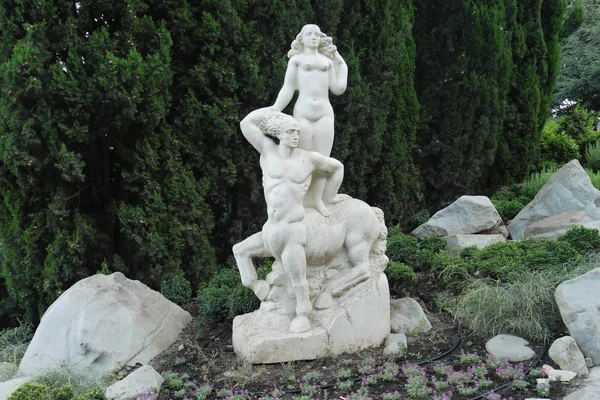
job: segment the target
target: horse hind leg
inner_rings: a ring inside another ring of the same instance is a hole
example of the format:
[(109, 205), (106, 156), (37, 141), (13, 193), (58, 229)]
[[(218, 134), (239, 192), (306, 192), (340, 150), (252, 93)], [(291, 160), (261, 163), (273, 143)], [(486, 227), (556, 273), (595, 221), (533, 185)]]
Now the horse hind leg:
[(345, 291), (350, 288), (369, 279), (370, 275), (370, 271), (369, 254), (372, 243), (363, 241), (362, 242), (348, 247), (347, 251), (349, 260), (351, 264), (351, 268), (346, 270), (344, 274), (339, 278), (335, 280), (331, 286), (330, 291), (332, 296), (336, 297), (340, 295)]

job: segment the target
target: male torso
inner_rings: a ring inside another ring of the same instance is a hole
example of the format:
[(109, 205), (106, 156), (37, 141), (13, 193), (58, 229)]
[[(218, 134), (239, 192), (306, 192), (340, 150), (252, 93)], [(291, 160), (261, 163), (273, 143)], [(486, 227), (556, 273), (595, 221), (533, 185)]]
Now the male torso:
[(303, 222), (305, 214), (303, 203), (304, 198), (310, 184), (315, 167), (307, 157), (306, 152), (300, 149), (294, 149), (288, 157), (281, 157), (277, 151), (266, 151), (261, 155), (260, 163), (263, 174), (263, 185), (268, 215), (268, 219), (263, 228), (263, 238), (266, 246), (276, 257), (280, 256), (286, 244), (293, 242), (304, 246), (306, 239), (306, 228)]

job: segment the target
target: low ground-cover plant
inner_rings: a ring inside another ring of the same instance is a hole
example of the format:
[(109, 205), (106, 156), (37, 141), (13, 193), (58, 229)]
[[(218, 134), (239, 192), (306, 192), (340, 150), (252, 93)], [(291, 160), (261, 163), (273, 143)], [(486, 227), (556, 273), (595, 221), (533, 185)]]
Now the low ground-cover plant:
[(386, 253), (389, 257), (390, 261), (407, 265), (415, 271), (421, 271), (433, 269), (439, 269), (439, 265), (443, 264), (446, 253), (446, 240), (436, 235), (422, 239), (418, 239), (412, 236), (403, 234), (402, 232), (395, 230), (388, 236)]
[(492, 203), (502, 218), (505, 223), (511, 220), (534, 198), (522, 194), (522, 185), (512, 185), (508, 187), (503, 187), (496, 192), (490, 199)]
[(106, 400), (105, 393), (105, 389), (99, 387), (89, 388), (76, 395), (72, 387), (68, 384), (58, 387), (53, 388), (40, 383), (26, 383), (14, 391), (8, 398), (8, 400)]
[(161, 292), (165, 298), (181, 306), (188, 304), (191, 300), (192, 296), (192, 291), (191, 284), (184, 276), (183, 272), (180, 272), (173, 277), (169, 279), (164, 280), (161, 285)]
[(590, 229), (583, 227), (574, 227), (567, 231), (565, 234), (558, 238), (558, 241), (568, 243), (574, 249), (581, 254), (586, 254), (590, 252), (600, 252), (600, 232), (596, 229)]
[(583, 257), (566, 241), (551, 242), (531, 239), (527, 239), (519, 241), (510, 241), (494, 244), (479, 250), (463, 250), (460, 254), (460, 260), (455, 260), (444, 271), (445, 281), (449, 284), (464, 283), (464, 272), (480, 278), (489, 278), (502, 282), (512, 282), (520, 279), (523, 273), (536, 271), (562, 269), (566, 264), (575, 264), (583, 261)]
[[(221, 322), (232, 320), (235, 316), (256, 310), (261, 303), (251, 290), (242, 285), (241, 278), (237, 269), (227, 268), (223, 268), (214, 275), (209, 282), (200, 287), (197, 294), (197, 302), (199, 311), (203, 318), (208, 322)], [(265, 279), (266, 275), (271, 272), (273, 260), (265, 260), (257, 270), (258, 275), (260, 279)]]

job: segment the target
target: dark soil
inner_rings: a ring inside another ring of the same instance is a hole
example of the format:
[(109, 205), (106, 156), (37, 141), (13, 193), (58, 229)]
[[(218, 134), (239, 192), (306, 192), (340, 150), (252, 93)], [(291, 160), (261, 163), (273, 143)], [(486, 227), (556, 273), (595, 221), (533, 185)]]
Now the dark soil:
[[(465, 370), (467, 366), (458, 365), (458, 357), (461, 351), (486, 356), (484, 342), (463, 335), (446, 312), (430, 312), (428, 317), (433, 326), (431, 332), (408, 336), (408, 352), (400, 358), (390, 359), (383, 356), (383, 348), (368, 349), (355, 354), (344, 354), (315, 360), (266, 365), (247, 365), (236, 357), (231, 344), (232, 328), (229, 323), (211, 324), (203, 322), (196, 309), (196, 305), (192, 303), (187, 308), (194, 317), (193, 322), (185, 329), (177, 342), (167, 351), (153, 359), (151, 364), (160, 374), (170, 371), (183, 376), (183, 382), (187, 382), (187, 389), (182, 389), (178, 392), (165, 383), (157, 400), (167, 400), (186, 397), (193, 400), (194, 386), (210, 385), (216, 390), (207, 398), (226, 398), (223, 388), (232, 393), (246, 392), (244, 398), (255, 399), (276, 389), (288, 392), (284, 398), (293, 398), (300, 395), (292, 392), (303, 386), (307, 377), (318, 375), (316, 384), (326, 388), (327, 394), (322, 390), (313, 396), (320, 399), (350, 399), (349, 394), (358, 390), (361, 386), (360, 379), (348, 390), (340, 390), (335, 386), (340, 380), (336, 377), (343, 368), (351, 370), (352, 378), (360, 378), (359, 369), (365, 364), (365, 360), (372, 359), (377, 367), (390, 361), (400, 366), (410, 363), (421, 363), (428, 368), (429, 377), (432, 364), (439, 363), (454, 365), (455, 369)], [(398, 391), (400, 399), (409, 399), (405, 386), (408, 381), (400, 373), (392, 382), (380, 381), (368, 387), (368, 396), (361, 398), (382, 399), (384, 393)], [(535, 379), (528, 378), (530, 385), (528, 391), (518, 391), (510, 387), (498, 392), (503, 398), (517, 400), (542, 397), (535, 390)], [(552, 383), (550, 393), (551, 399), (561, 399), (573, 389), (573, 384)], [(487, 392), (483, 389), (478, 395), (460, 396), (455, 392), (453, 399), (474, 399)], [(493, 376), (493, 370), (489, 376), (494, 382), (492, 389), (508, 382)], [(545, 363), (552, 364), (544, 354), (539, 361), (538, 367)], [(544, 353), (544, 348), (540, 346), (533, 348), (540, 354)], [(532, 362), (524, 365), (526, 370), (536, 367)], [(437, 361), (426, 364), (427, 361), (438, 357)]]

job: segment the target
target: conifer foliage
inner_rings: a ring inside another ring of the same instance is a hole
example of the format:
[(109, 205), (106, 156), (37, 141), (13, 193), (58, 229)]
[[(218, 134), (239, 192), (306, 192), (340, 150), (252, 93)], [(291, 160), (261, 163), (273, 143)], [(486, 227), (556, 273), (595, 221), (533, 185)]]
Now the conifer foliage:
[(487, 188), (522, 179), (539, 158), (537, 145), (542, 127), (550, 112), (552, 93), (558, 70), (559, 49), (558, 44), (566, 4), (565, 0), (494, 0), (482, 2), (449, 1), (442, 4), (427, 0), (415, 0), (416, 16), (414, 36), (417, 47), (417, 72), (415, 78), (418, 98), (422, 106), (424, 124), (419, 133), (422, 154), (421, 167), (429, 200), (433, 203), (437, 201), (451, 201), (459, 195), (467, 193), (483, 193)]
[(261, 229), (266, 216), (257, 154), (242, 137), (237, 124), (250, 111), (273, 103), (282, 84), (290, 44), (305, 23), (316, 22), (332, 37), (351, 68), (348, 93), (333, 100), (336, 113), (336, 139), (334, 155), (347, 164), (344, 191), (383, 208), (391, 221), (409, 214), (406, 204), (415, 201), (419, 186), (413, 158), (418, 104), (413, 90), (414, 44), (411, 35), (413, 9), (409, 0), (390, 0), (385, 2), (282, 0), (258, 2), (220, 0), (182, 1), (123, 0), (69, 2), (60, 0), (43, 0), (34, 2), (3, 1), (0, 7), (0, 196), (0, 233), (4, 249), (2, 272), (9, 297), (20, 304), (30, 320), (35, 321), (64, 288), (97, 271), (120, 271), (157, 289), (161, 281), (181, 273), (196, 286), (214, 271), (216, 260), (226, 261), (232, 244)]
[(41, 0), (33, 2), (7, 1), (0, 6), (0, 31), (2, 35), (2, 52), (0, 62), (0, 188), (0, 226), (4, 252), (2, 273), (9, 293), (29, 313), (28, 319), (35, 321), (57, 296), (74, 282), (96, 272), (104, 262), (110, 271), (118, 270), (156, 286), (162, 278), (180, 268), (195, 276), (206, 272), (214, 260), (207, 236), (211, 226), (211, 215), (204, 201), (206, 185), (198, 181), (181, 159), (181, 145), (166, 122), (171, 103), (170, 90), (173, 79), (170, 55), (173, 41), (164, 24), (149, 15), (150, 3), (142, 1), (90, 1), (82, 2)]

